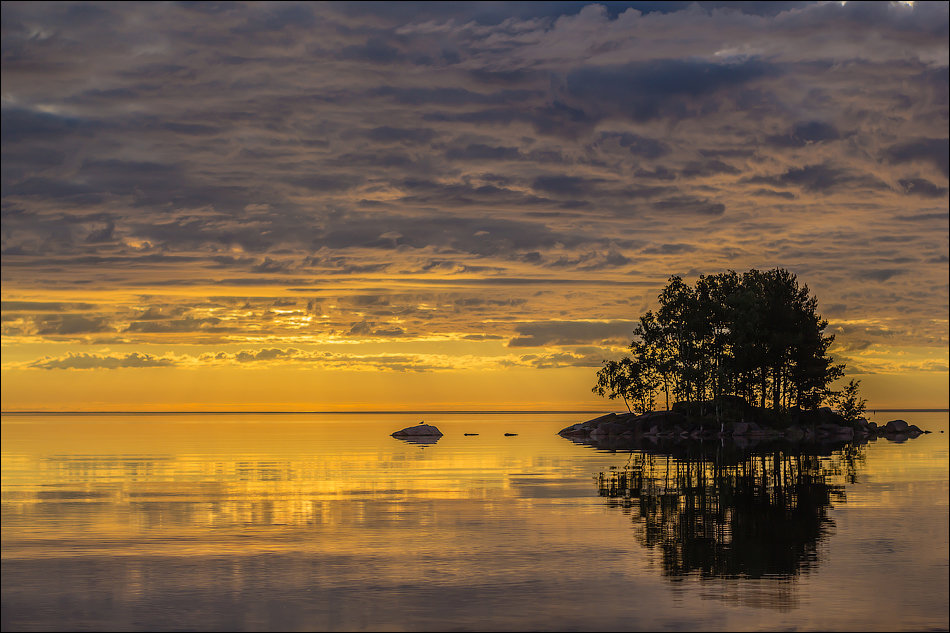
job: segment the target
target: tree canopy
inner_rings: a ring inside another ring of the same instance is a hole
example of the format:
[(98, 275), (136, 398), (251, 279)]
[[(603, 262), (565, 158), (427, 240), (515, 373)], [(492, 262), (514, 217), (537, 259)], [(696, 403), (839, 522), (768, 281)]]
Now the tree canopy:
[(826, 353), (835, 336), (823, 333), (828, 323), (817, 313), (818, 299), (788, 270), (776, 268), (765, 272), (753, 269), (740, 275), (734, 271), (700, 277), (692, 287), (675, 275), (658, 296), (659, 307), (641, 316), (630, 345), (631, 356), (618, 361), (605, 361), (592, 391), (610, 398), (622, 398), (630, 411), (642, 412), (653, 409), (658, 393), (662, 395), (669, 410), (671, 398), (688, 403), (720, 402), (724, 396), (739, 396), (749, 402), (780, 411), (792, 408), (815, 409), (835, 395), (829, 386), (844, 374), (844, 365), (835, 364)]

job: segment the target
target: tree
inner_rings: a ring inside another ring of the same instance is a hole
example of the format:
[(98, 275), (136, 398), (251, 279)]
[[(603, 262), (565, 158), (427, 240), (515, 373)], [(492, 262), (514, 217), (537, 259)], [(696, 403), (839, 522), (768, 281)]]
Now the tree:
[(597, 372), (597, 383), (592, 389), (593, 393), (613, 399), (621, 398), (629, 412), (643, 413), (652, 410), (655, 406), (655, 394), (660, 383), (658, 373), (648, 356), (634, 359), (626, 357), (618, 361), (604, 361), (604, 366)]
[(791, 408), (814, 409), (834, 395), (828, 385), (843, 376), (844, 365), (834, 364), (827, 352), (835, 337), (823, 333), (828, 324), (817, 312), (818, 302), (792, 272), (779, 268), (766, 271), (753, 269), (740, 275), (733, 271), (700, 277), (692, 287), (679, 276), (672, 276), (658, 297), (658, 308), (641, 316), (629, 349), (634, 357), (605, 363), (593, 391), (611, 398), (622, 397), (629, 408), (632, 401), (639, 409), (652, 404), (657, 389), (662, 387), (669, 410), (671, 395), (688, 403), (700, 403), (701, 409), (710, 398), (716, 405), (715, 414), (719, 417), (722, 396), (735, 395), (779, 411)]
[(839, 393), (833, 396), (834, 402), (840, 414), (849, 422), (855, 422), (862, 416), (866, 410), (866, 400), (859, 397), (859, 390), (860, 380), (851, 379), (846, 387)]
[(629, 358), (625, 358), (620, 361), (604, 361), (604, 366), (597, 372), (597, 384), (592, 388), (593, 392), (612, 400), (622, 398), (628, 411), (632, 412), (629, 401), (629, 395), (631, 380), (627, 367), (631, 362)]

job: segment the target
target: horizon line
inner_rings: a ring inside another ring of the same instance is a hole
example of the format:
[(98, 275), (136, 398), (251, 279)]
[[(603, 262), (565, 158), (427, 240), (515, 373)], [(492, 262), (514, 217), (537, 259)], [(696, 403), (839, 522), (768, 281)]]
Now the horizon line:
[[(447, 409), (393, 410), (322, 410), (292, 411), (264, 410), (233, 410), (199, 411), (175, 410), (164, 411), (156, 410), (145, 411), (127, 410), (103, 411), (49, 411), (35, 410), (13, 411), (0, 411), (0, 415), (7, 416), (21, 415), (26, 416), (53, 415), (61, 416), (74, 415), (219, 415), (314, 415), (318, 414), (367, 415), (373, 414), (378, 415), (406, 414), (425, 415), (522, 414), (552, 414), (611, 413), (598, 409), (519, 410), (515, 409), (505, 410), (451, 410)], [(869, 408), (865, 411), (872, 413), (912, 412), (950, 412), (950, 408)]]

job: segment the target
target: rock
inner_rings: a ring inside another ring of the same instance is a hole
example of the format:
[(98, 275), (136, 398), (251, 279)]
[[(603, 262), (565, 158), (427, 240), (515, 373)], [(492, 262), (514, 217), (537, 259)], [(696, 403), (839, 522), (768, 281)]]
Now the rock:
[(908, 428), (908, 424), (906, 421), (898, 419), (887, 422), (885, 426), (885, 432), (889, 434), (896, 433), (901, 433), (905, 432)]
[(436, 436), (441, 437), (443, 434), (438, 428), (432, 425), (424, 424), (419, 424), (391, 433), (392, 437), (403, 438), (409, 437), (432, 436)]
[(561, 430), (558, 434), (564, 436), (583, 436), (588, 434), (591, 429), (586, 423), (578, 423), (567, 427)]
[(590, 420), (582, 424), (591, 425), (597, 425), (604, 422), (611, 421), (618, 417), (616, 413), (609, 413)]
[(515, 433), (506, 432), (505, 434), (504, 432), (504, 436), (516, 436), (519, 434)]
[(605, 422), (598, 427), (599, 431), (608, 435), (618, 435), (630, 429), (628, 426), (614, 422)]

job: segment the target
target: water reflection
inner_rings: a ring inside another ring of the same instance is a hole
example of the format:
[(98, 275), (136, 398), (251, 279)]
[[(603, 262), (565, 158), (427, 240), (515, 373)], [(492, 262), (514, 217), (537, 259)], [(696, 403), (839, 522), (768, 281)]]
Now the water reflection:
[[(759, 603), (780, 609), (793, 607), (799, 599), (788, 581), (815, 568), (821, 563), (820, 546), (833, 532), (835, 524), (829, 513), (835, 504), (846, 501), (844, 483), (855, 481), (857, 470), (864, 457), (864, 447), (849, 445), (829, 455), (803, 452), (745, 452), (734, 446), (690, 452), (687, 447), (676, 456), (633, 450), (624, 465), (601, 472), (596, 481), (599, 494), (608, 500), (608, 505), (628, 513), (633, 523), (635, 540), (656, 553), (664, 575), (671, 579), (731, 579), (730, 583), (718, 583), (718, 591), (712, 597)], [(740, 599), (742, 580), (768, 580), (755, 586), (745, 599)], [(768, 599), (753, 599), (764, 592)]]
[(403, 436), (395, 437), (395, 439), (411, 444), (424, 445), (432, 445), (437, 443), (444, 436), (438, 435), (439, 436), (427, 435), (422, 435), (418, 436)]

